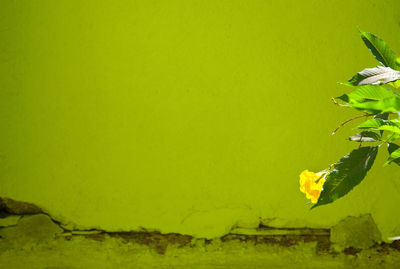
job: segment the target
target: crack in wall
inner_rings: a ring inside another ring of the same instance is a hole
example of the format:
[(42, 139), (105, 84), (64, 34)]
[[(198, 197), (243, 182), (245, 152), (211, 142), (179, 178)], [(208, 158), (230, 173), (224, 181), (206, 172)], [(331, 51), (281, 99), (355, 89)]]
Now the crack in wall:
[[(223, 236), (212, 239), (198, 238), (188, 235), (177, 233), (162, 233), (155, 231), (128, 231), (112, 232), (98, 229), (82, 230), (71, 230), (67, 229), (59, 222), (46, 213), (36, 205), (29, 203), (17, 201), (9, 198), (0, 198), (0, 220), (4, 220), (14, 218), (9, 224), (0, 224), (0, 231), (10, 227), (18, 227), (22, 221), (26, 222), (26, 217), (31, 216), (46, 216), (48, 220), (45, 225), (54, 225), (55, 229), (61, 231), (54, 234), (53, 239), (60, 238), (67, 240), (71, 240), (75, 237), (82, 237), (101, 242), (111, 238), (121, 240), (122, 243), (132, 243), (142, 245), (146, 245), (160, 254), (165, 254), (169, 245), (173, 245), (179, 248), (190, 247), (201, 244), (206, 246), (224, 244), (230, 242), (236, 242), (257, 245), (267, 245), (288, 248), (301, 244), (315, 243), (315, 251), (317, 255), (336, 255), (341, 252), (347, 255), (351, 255), (356, 256), (363, 249), (351, 246), (345, 246), (339, 251), (332, 247), (332, 242), (331, 229), (301, 228), (284, 228), (264, 226), (261, 222), (258, 228), (253, 229), (247, 228), (233, 227), (229, 233)], [(381, 253), (387, 251), (388, 248), (400, 251), (400, 241), (395, 241), (391, 244), (383, 243), (372, 243), (374, 248), (380, 249)], [(352, 216), (351, 221), (358, 219)], [(363, 216), (359, 218), (367, 218)]]

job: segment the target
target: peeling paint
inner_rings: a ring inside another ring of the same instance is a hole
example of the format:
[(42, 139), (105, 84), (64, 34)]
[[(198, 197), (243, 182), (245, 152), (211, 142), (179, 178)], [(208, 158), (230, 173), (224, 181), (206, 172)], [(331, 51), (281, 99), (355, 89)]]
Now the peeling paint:
[(63, 233), (61, 228), (46, 215), (42, 214), (23, 215), (17, 225), (13, 227), (0, 228), (0, 267), (12, 269), (22, 268), (28, 264), (30, 269), (55, 268), (196, 268), (266, 268), (322, 268), (394, 268), (400, 263), (400, 241), (396, 241), (391, 244), (380, 243), (366, 249), (349, 247), (339, 252), (333, 248), (330, 239), (329, 230), (324, 229), (296, 228), (290, 229), (258, 228), (256, 234), (229, 234), (215, 239), (196, 238), (187, 235), (175, 234), (162, 234), (155, 232), (137, 232), (73, 231), (69, 234)]

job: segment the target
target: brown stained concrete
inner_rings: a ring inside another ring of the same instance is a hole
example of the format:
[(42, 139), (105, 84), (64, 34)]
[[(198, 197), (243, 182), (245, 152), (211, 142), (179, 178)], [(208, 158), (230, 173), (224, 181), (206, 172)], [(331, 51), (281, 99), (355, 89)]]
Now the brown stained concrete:
[[(165, 268), (328, 268), (399, 268), (400, 260), (400, 240), (389, 244), (376, 242), (363, 248), (344, 246), (338, 248), (332, 242), (331, 230), (325, 229), (260, 227), (254, 230), (234, 229), (230, 234), (214, 239), (195, 238), (189, 235), (175, 234), (163, 234), (156, 232), (109, 232), (97, 230), (71, 231), (63, 228), (49, 216), (42, 213), (40, 209), (31, 204), (22, 203), (8, 199), (1, 199), (2, 219), (12, 218), (12, 221), (4, 221), (0, 231), (0, 268)], [(362, 222), (355, 222), (355, 217), (342, 221), (335, 229), (347, 222), (351, 228), (357, 227), (360, 231), (365, 227), (359, 225), (369, 218), (362, 216)], [(372, 227), (369, 221), (366, 227)], [(346, 236), (341, 232), (340, 236)]]

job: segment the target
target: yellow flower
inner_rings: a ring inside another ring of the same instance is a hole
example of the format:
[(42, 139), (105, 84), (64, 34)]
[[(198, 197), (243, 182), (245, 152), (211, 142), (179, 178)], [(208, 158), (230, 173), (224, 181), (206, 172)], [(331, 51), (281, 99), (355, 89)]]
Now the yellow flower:
[(325, 181), (325, 177), (327, 173), (323, 171), (321, 172), (316, 173), (308, 171), (309, 170), (304, 170), (300, 175), (300, 191), (306, 194), (306, 198), (311, 200), (312, 203), (317, 203), (319, 197), (324, 183)]

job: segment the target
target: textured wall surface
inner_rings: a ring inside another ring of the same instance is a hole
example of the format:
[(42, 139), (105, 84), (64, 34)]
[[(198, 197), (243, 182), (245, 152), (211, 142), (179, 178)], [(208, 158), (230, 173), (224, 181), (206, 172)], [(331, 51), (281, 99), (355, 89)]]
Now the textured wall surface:
[[(256, 235), (246, 235), (234, 233), (218, 238), (207, 240), (203, 238), (194, 238), (187, 235), (134, 232), (110, 233), (103, 233), (99, 231), (81, 231), (65, 232), (48, 216), (41, 214), (19, 216), (17, 220), (14, 216), (0, 219), (0, 268), (15, 269), (44, 269), (131, 268), (163, 268), (167, 269), (176, 268), (197, 268), (201, 269), (216, 268), (220, 269), (265, 268), (295, 268), (314, 269), (325, 268), (329, 269), (380, 268), (397, 268), (400, 261), (400, 241), (396, 241), (390, 244), (365, 245), (366, 241), (360, 244), (356, 241), (354, 246), (341, 251), (331, 244), (329, 238), (329, 233), (327, 229), (303, 229), (302, 234), (297, 233), (301, 229), (264, 229)], [(371, 218), (366, 215), (356, 222), (356, 217), (347, 217), (344, 224), (359, 228), (375, 228), (364, 224)], [(11, 219), (13, 220), (5, 224), (4, 220)], [(331, 236), (334, 231), (337, 227), (331, 230)], [(360, 235), (360, 231), (356, 231), (356, 235)]]
[(387, 41), (392, 49), (400, 53), (399, 0), (279, 1), (15, 1), (2, 0), (0, 8), (0, 196), (34, 203), (58, 220), (76, 228), (97, 228), (111, 231), (144, 229), (187, 234), (210, 238), (228, 233), (234, 227), (257, 227), (261, 220), (266, 225), (284, 227), (329, 227), (345, 217), (370, 213), (384, 237), (400, 234), (400, 214), (397, 206), (400, 202), (399, 167), (382, 168), (382, 158), (376, 162), (375, 167), (361, 185), (344, 198), (333, 204), (310, 211), (303, 194), (298, 191), (298, 175), (303, 169), (322, 170), (356, 146), (344, 141), (354, 124), (332, 136), (331, 132), (339, 123), (355, 114), (331, 104), (330, 98), (348, 90), (335, 83), (346, 79), (366, 67), (374, 67), (376, 63), (358, 36), (357, 27), (377, 34)]

